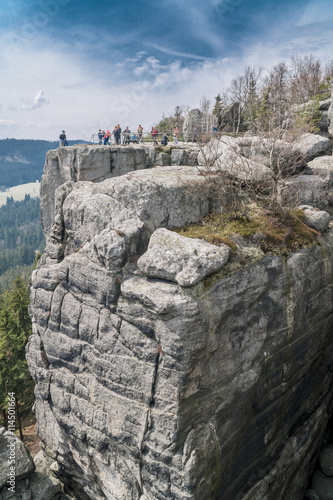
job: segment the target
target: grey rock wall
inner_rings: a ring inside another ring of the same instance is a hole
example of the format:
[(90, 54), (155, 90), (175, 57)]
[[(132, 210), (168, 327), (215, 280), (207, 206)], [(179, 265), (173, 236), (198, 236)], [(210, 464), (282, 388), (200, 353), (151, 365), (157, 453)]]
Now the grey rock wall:
[(145, 148), (141, 147), (129, 147), (82, 145), (69, 147), (60, 147), (56, 150), (48, 152), (41, 183), (41, 206), (42, 222), (45, 233), (48, 234), (54, 219), (54, 197), (56, 189), (67, 181), (85, 181), (100, 182), (108, 178), (123, 175), (128, 172), (146, 168), (151, 165)]
[(201, 112), (199, 109), (193, 109), (188, 112), (185, 118), (183, 126), (183, 132), (187, 138), (187, 140), (192, 140), (195, 129), (197, 135), (208, 134), (212, 133), (212, 129), (217, 123), (216, 117), (210, 114)]
[[(170, 228), (196, 221), (211, 209), (202, 178), (193, 167), (160, 167), (152, 170), (134, 172), (98, 183), (72, 181), (57, 189), (54, 220), (44, 256), (32, 277), (31, 308), (33, 331), (27, 350), (29, 367), (36, 384), (36, 412), (39, 436), (46, 453), (57, 461), (60, 479), (77, 493), (79, 499), (142, 500), (302, 500), (328, 419), (332, 414), (333, 233), (331, 229), (323, 234), (318, 245), (283, 258), (268, 256), (229, 277), (217, 274), (203, 278), (197, 285), (183, 287), (169, 280), (144, 275), (145, 267), (138, 269), (136, 261), (147, 249), (150, 237), (157, 228)], [(178, 273), (179, 258), (166, 248), (169, 272), (173, 265)]]
[(324, 119), (326, 118), (327, 122), (328, 134), (330, 137), (333, 137), (333, 99), (331, 95), (331, 98), (329, 106), (327, 111), (327, 115)]

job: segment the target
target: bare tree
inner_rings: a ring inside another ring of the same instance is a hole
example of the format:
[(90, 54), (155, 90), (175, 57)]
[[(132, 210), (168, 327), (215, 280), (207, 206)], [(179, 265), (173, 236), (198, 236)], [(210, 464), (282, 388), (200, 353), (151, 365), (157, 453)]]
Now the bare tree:
[(320, 92), (320, 85), (322, 80), (323, 72), (320, 60), (319, 59), (315, 59), (313, 55), (306, 56), (302, 57), (293, 55), (291, 59), (290, 90), (292, 99), (294, 103), (301, 103), (309, 100)]
[(232, 80), (231, 84), (228, 90), (228, 93), (232, 102), (238, 102), (238, 111), (237, 122), (234, 131), (238, 133), (240, 130), (243, 117), (247, 123), (247, 128), (252, 128), (258, 106), (260, 89), (259, 85), (262, 69), (260, 68), (246, 66), (244, 70), (244, 74)]
[(203, 95), (200, 101), (200, 109), (202, 113), (208, 114), (210, 111), (212, 103), (211, 99), (210, 99), (205, 95)]
[(306, 129), (296, 128), (287, 133), (284, 127), (275, 126), (279, 119), (279, 109), (274, 111), (270, 110), (264, 120), (257, 118), (255, 123), (256, 135), (246, 135), (237, 139), (223, 135), (220, 140), (213, 139), (207, 144), (201, 146), (201, 171), (206, 179), (210, 189), (220, 201), (222, 205), (244, 214), (246, 204), (251, 201), (258, 203), (281, 214), (290, 212), (298, 204), (297, 193), (287, 199), (285, 192), (290, 193), (290, 187), (289, 178), (300, 173), (305, 163), (305, 158), (295, 146), (295, 141)]
[(286, 114), (290, 107), (290, 94), (288, 86), (289, 71), (286, 63), (282, 62), (275, 66), (263, 80), (263, 87), (261, 99), (261, 105), (265, 106), (267, 111), (271, 111), (276, 117), (277, 121), (275, 125), (281, 127), (284, 120), (285, 120)]

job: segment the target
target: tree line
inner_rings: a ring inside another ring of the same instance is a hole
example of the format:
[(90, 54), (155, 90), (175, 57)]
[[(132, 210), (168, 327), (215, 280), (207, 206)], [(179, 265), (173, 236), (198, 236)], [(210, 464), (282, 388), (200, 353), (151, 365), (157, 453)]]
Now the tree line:
[[(229, 87), (223, 90), (216, 96), (212, 112), (217, 118), (219, 126), (223, 131), (225, 111), (229, 106), (234, 105), (231, 115), (232, 126), (233, 132), (255, 131), (258, 122), (262, 123), (266, 118), (267, 128), (270, 124), (270, 117), (274, 117), (274, 126), (282, 126), (291, 111), (300, 113), (300, 117), (307, 114), (315, 117), (319, 102), (330, 97), (331, 91), (331, 84), (333, 77), (333, 60), (325, 65), (312, 55), (303, 57), (297, 56), (291, 57), (289, 63), (281, 62), (269, 70), (259, 67), (246, 66), (242, 75), (233, 79)], [(201, 103), (207, 113), (211, 107), (211, 101), (204, 96)], [(301, 106), (309, 102), (309, 108)]]
[[(7, 198), (7, 203), (0, 208), (0, 292), (5, 290), (13, 279), (18, 275), (21, 276), (23, 270), (25, 275), (28, 274), (35, 259), (37, 251), (42, 252), (45, 245), (45, 241), (40, 219), (40, 198), (31, 198), (30, 195), (26, 195), (24, 200), (15, 202), (12, 198)], [(13, 278), (8, 281), (8, 277)]]
[(27, 363), (25, 357), (25, 349), (28, 339), (32, 332), (31, 321), (28, 312), (29, 299), (28, 284), (23, 279), (18, 277), (14, 281), (11, 287), (4, 293), (0, 295), (0, 406), (2, 425), (7, 426), (7, 414), (9, 395), (11, 393), (15, 394), (16, 408), (16, 420), (20, 433), (21, 440), (23, 439), (22, 420), (26, 414), (28, 414), (32, 407), (34, 399), (34, 383), (29, 373)]
[(16, 418), (21, 438), (23, 438), (22, 421), (30, 411), (34, 400), (34, 383), (29, 373), (25, 356), (25, 350), (28, 339), (32, 332), (31, 320), (28, 313), (29, 298), (28, 281), (39, 254), (38, 251), (42, 251), (44, 246), (44, 237), (40, 221), (40, 200), (26, 195), (24, 200), (15, 202), (12, 198), (7, 198), (7, 203), (0, 208), (0, 415), (1, 425), (7, 425), (7, 412), (9, 393), (15, 393), (16, 407)]

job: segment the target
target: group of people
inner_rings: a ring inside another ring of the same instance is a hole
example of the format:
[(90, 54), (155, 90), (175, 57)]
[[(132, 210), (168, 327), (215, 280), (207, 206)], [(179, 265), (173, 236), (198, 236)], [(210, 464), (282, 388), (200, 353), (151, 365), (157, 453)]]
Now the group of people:
[[(111, 140), (111, 133), (109, 129), (101, 131), (101, 128), (98, 133), (99, 144), (103, 144), (106, 145), (110, 144)], [(121, 142), (121, 136), (122, 130), (119, 124), (114, 127), (112, 134), (114, 138), (116, 144), (120, 144)]]
[[(114, 141), (117, 145), (121, 144), (121, 137), (123, 137), (123, 144), (135, 143), (139, 143), (143, 141), (143, 128), (141, 124), (138, 126), (137, 133), (131, 132), (128, 126), (122, 131), (122, 130), (119, 124), (114, 127), (112, 134), (109, 129), (105, 130), (99, 129), (98, 134), (98, 141), (99, 145), (107, 145), (111, 144), (111, 136), (114, 136)], [(150, 132), (153, 142), (154, 147), (158, 144), (157, 139), (159, 134), (158, 130), (155, 126), (151, 128)], [(59, 137), (61, 147), (62, 146), (69, 146), (66, 138), (66, 134), (63, 129)], [(174, 140), (174, 144), (178, 144), (179, 132), (178, 127), (175, 127), (172, 132)], [(166, 146), (170, 140), (165, 133), (162, 135), (161, 144)]]
[(104, 144), (105, 145), (109, 145), (111, 142), (111, 135), (113, 135), (115, 144), (121, 144), (121, 137), (123, 137), (123, 144), (136, 143), (142, 142), (143, 128), (140, 124), (136, 133), (134, 132), (132, 133), (128, 126), (122, 131), (122, 130), (119, 124), (114, 127), (112, 134), (111, 134), (110, 130), (103, 130), (99, 129), (98, 134), (98, 140), (100, 145)]
[[(110, 130), (103, 130), (99, 129), (98, 134), (98, 141), (100, 145), (109, 145), (111, 142), (111, 136), (113, 135), (115, 144), (121, 144), (121, 137), (123, 137), (123, 144), (135, 143), (139, 143), (143, 142), (143, 128), (140, 123), (136, 132), (131, 132), (128, 126), (122, 131), (122, 130), (119, 124), (114, 127), (112, 134), (111, 134)], [(152, 138), (154, 146), (158, 144), (157, 139), (159, 134), (158, 130), (155, 126), (151, 128), (150, 134)], [(173, 131), (174, 143), (178, 145), (179, 131), (177, 126)], [(170, 140), (165, 133), (163, 134), (161, 142), (162, 145), (167, 145)]]

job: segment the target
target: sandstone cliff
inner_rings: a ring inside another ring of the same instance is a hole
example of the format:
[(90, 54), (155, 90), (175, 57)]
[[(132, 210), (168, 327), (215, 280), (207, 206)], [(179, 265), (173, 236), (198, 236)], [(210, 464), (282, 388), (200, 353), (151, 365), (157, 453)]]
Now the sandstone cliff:
[[(302, 500), (327, 422), (332, 414), (333, 230), (324, 231), (317, 245), (284, 258), (267, 256), (228, 277), (223, 277), (223, 266), (228, 256), (227, 251), (217, 255), (212, 245), (204, 249), (191, 240), (191, 246), (174, 238), (166, 229), (197, 221), (213, 207), (200, 185), (203, 181), (196, 168), (175, 166), (136, 171), (96, 183), (91, 170), (84, 181), (59, 173), (65, 183), (56, 190), (54, 208), (44, 199), (44, 210), (49, 210), (49, 238), (39, 268), (33, 273), (31, 290), (33, 329), (27, 352), (29, 367), (36, 382), (36, 412), (39, 436), (46, 453), (58, 462), (58, 474), (80, 499), (143, 500)], [(46, 165), (46, 173), (55, 154), (50, 152)], [(193, 283), (187, 279), (190, 274), (197, 276)], [(216, 256), (216, 267), (209, 267)], [(193, 272), (183, 272), (187, 265)], [(84, 161), (77, 155), (76, 164)]]

